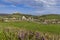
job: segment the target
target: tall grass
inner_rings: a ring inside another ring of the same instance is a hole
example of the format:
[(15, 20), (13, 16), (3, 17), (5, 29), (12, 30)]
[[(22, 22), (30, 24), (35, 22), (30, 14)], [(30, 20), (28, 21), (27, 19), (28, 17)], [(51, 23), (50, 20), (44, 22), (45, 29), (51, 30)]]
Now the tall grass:
[(48, 32), (44, 32), (34, 31), (28, 30), (17, 28), (13, 27), (15, 28), (7, 27), (5, 28), (1, 28), (0, 31), (0, 40), (60, 40), (60, 34), (53, 34)]

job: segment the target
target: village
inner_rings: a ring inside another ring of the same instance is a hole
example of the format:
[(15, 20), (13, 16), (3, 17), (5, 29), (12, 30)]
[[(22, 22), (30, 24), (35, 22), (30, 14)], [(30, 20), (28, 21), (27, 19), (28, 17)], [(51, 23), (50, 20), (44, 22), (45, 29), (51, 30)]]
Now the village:
[(30, 18), (26, 18), (25, 16), (23, 16), (19, 18), (14, 17), (10, 18), (7, 18), (9, 17), (3, 18), (4, 23), (5, 22), (11, 22), (9, 21), (13, 22), (22, 21), (33, 21), (33, 18), (29, 17)]
[(58, 19), (36, 19), (32, 17), (21, 16), (20, 18), (12, 17), (10, 18), (6, 17), (2, 19), (4, 23), (5, 22), (15, 22), (24, 21), (28, 21), (37, 22), (43, 24), (60, 24), (60, 20)]

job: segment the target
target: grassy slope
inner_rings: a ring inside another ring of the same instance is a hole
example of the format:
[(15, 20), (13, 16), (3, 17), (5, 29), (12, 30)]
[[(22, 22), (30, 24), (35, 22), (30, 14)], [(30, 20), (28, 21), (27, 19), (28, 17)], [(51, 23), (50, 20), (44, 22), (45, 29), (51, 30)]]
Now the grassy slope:
[(0, 21), (0, 26), (3, 27), (12, 27), (23, 28), (29, 30), (36, 31), (47, 32), (56, 33), (60, 33), (60, 24), (50, 24), (46, 25), (44, 24), (40, 24), (32, 22), (20, 21), (22, 22), (15, 22), (11, 23), (13, 22), (7, 23), (3, 23), (5, 22), (1, 23)]
[(41, 18), (46, 19), (60, 19), (60, 15), (56, 14), (51, 14), (47, 15), (43, 15), (39, 17)]

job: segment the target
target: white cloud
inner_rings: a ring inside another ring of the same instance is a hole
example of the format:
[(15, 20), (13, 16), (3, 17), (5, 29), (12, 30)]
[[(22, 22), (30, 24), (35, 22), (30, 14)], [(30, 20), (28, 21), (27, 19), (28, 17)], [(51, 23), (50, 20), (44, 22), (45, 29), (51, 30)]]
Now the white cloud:
[(49, 4), (56, 4), (55, 0), (36, 0), (34, 1), (46, 3)]
[(14, 5), (8, 5), (0, 4), (0, 7), (17, 7)]
[(17, 7), (14, 5), (9, 5), (12, 7)]
[(9, 2), (19, 2), (23, 0), (4, 0), (2, 1)]
[(56, 1), (54, 0), (35, 0), (35, 1), (40, 3), (41, 2), (42, 2), (48, 7), (56, 5)]

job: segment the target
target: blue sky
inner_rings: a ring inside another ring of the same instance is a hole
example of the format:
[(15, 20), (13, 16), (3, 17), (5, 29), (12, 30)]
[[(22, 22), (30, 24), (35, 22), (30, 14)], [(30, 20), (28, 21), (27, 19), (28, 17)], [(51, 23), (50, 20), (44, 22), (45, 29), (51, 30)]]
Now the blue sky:
[(47, 14), (60, 14), (60, 0), (0, 0), (0, 13), (11, 13), (18, 12), (28, 14), (38, 15)]

